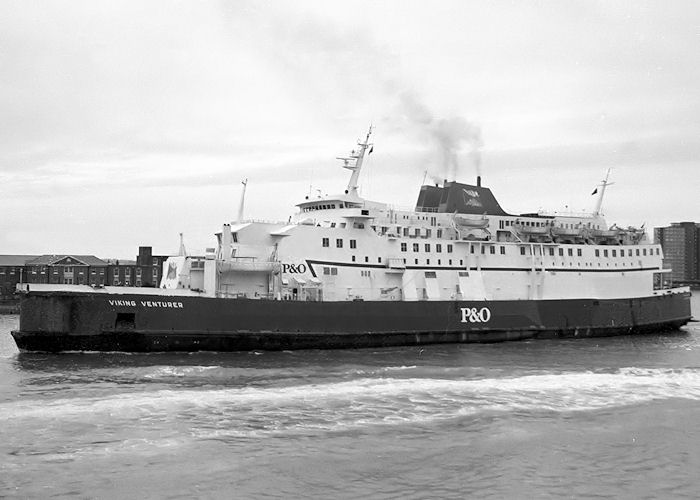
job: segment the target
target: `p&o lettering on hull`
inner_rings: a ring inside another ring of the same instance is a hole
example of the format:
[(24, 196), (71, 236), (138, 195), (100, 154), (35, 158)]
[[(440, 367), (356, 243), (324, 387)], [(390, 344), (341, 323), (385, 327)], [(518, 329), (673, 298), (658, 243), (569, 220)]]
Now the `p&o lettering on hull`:
[(461, 323), (486, 323), (490, 321), (491, 317), (491, 313), (490, 309), (486, 307), (479, 308), (472, 308), (467, 307), (463, 308), (460, 308), (461, 312)]

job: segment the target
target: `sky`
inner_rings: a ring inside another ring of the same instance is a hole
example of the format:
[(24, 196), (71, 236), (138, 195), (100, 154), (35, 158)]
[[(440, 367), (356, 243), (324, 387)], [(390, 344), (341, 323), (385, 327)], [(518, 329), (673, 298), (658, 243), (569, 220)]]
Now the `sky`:
[(237, 216), (243, 179), (248, 179), (244, 216), (261, 220), (287, 220), (306, 195), (341, 193), (350, 177), (335, 157), (347, 155), (372, 124), (374, 151), (365, 164), (360, 180), (362, 197), (403, 207), (414, 207), (421, 182), (449, 178), (473, 184), (477, 172), (509, 213), (592, 210), (596, 200), (591, 193), (611, 168), (603, 210), (610, 224), (652, 227), (700, 218), (700, 7), (698, 1), (351, 1), (204, 1), (0, 0), (0, 254), (75, 253), (110, 258), (134, 258), (140, 245), (152, 246), (155, 254), (176, 254), (182, 232), (189, 252), (200, 253), (214, 244), (214, 233)]

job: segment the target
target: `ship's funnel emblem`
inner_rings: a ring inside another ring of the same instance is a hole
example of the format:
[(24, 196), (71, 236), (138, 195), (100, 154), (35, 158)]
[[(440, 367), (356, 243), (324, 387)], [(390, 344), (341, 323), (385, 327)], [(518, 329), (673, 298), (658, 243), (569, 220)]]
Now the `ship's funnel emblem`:
[(177, 264), (173, 262), (170, 262), (169, 265), (167, 273), (167, 278), (168, 280), (177, 278)]
[(465, 205), (469, 206), (482, 207), (482, 203), (476, 198), (479, 198), (479, 192), (472, 190), (468, 190), (463, 188), (463, 198)]

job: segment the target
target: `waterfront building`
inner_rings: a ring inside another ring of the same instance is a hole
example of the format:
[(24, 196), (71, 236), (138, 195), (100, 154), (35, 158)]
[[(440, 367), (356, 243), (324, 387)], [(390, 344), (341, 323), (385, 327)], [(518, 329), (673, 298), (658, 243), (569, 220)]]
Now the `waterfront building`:
[(162, 276), (162, 264), (167, 260), (168, 256), (152, 254), (152, 247), (148, 246), (140, 246), (138, 255), (136, 260), (122, 260), (108, 261), (107, 278), (107, 285), (113, 286), (158, 287)]
[(17, 283), (25, 281), (26, 272), (25, 267), (25, 263), (29, 260), (37, 259), (38, 255), (0, 255), (0, 301), (13, 299)]
[(692, 222), (677, 222), (665, 227), (654, 228), (654, 242), (661, 245), (664, 253), (664, 263), (665, 267), (672, 269), (672, 279), (676, 282), (695, 282), (700, 281), (700, 223)]
[(72, 284), (100, 286), (106, 284), (105, 275), (106, 277), (107, 262), (93, 255), (72, 255), (63, 254), (59, 255), (44, 255), (25, 261), (25, 278), (23, 282), (28, 283)]

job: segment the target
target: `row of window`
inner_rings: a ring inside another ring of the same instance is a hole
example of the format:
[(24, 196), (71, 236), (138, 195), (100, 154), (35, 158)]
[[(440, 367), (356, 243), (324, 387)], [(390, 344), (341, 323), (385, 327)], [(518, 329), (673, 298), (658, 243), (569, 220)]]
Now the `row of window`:
[[(412, 252), (420, 252), (420, 243), (412, 243)], [(443, 244), (435, 244), (435, 253), (442, 253), (443, 248)], [(408, 252), (408, 243), (402, 242), (400, 246), (402, 252)], [(424, 243), (424, 252), (431, 252), (431, 248), (432, 248), (430, 243)], [(446, 249), (447, 253), (453, 253), (453, 244), (447, 244)]]
[[(350, 239), (349, 241), (349, 245), (351, 249), (355, 249), (357, 247), (357, 243), (355, 239)], [(328, 238), (322, 238), (322, 246), (325, 247), (329, 247), (330, 245), (330, 239)], [(337, 238), (339, 239), (336, 239), (336, 247), (339, 248), (343, 248), (343, 244), (344, 240), (341, 238)]]
[[(602, 249), (603, 257), (609, 257), (609, 251), (612, 257), (623, 257), (625, 256), (625, 249)], [(495, 245), (481, 245), (481, 253), (486, 255), (488, 247), (488, 253), (493, 254), (497, 253)], [(640, 249), (638, 248), (634, 250), (636, 256), (647, 256), (647, 248)], [(420, 243), (412, 243), (412, 252), (421, 252)], [(408, 251), (408, 242), (400, 242), (400, 248), (403, 253)], [(330, 238), (322, 238), (322, 247), (330, 247)], [(423, 243), (424, 252), (431, 252), (432, 245), (429, 243)], [(521, 255), (527, 255), (529, 246), (520, 246), (520, 251)], [(435, 245), (435, 253), (442, 253), (443, 245), (439, 243)], [(649, 255), (660, 255), (660, 251), (657, 247), (656, 249), (649, 249)], [(343, 248), (343, 239), (340, 238), (336, 239), (336, 248)], [(348, 241), (351, 249), (356, 249), (357, 245), (356, 240), (352, 239)], [(447, 253), (453, 253), (453, 244), (447, 244), (446, 249)], [(548, 251), (550, 256), (555, 256), (555, 248), (549, 246)], [(502, 256), (506, 254), (505, 246), (500, 245), (499, 252)], [(470, 245), (470, 253), (475, 254), (477, 245)], [(582, 248), (576, 248), (577, 256), (582, 257)], [(564, 256), (564, 248), (558, 248), (558, 252), (559, 256)], [(573, 249), (568, 247), (567, 252), (568, 256), (573, 256)], [(633, 249), (627, 249), (627, 256), (630, 257), (633, 255)], [(595, 249), (595, 256), (600, 257), (601, 249)]]

